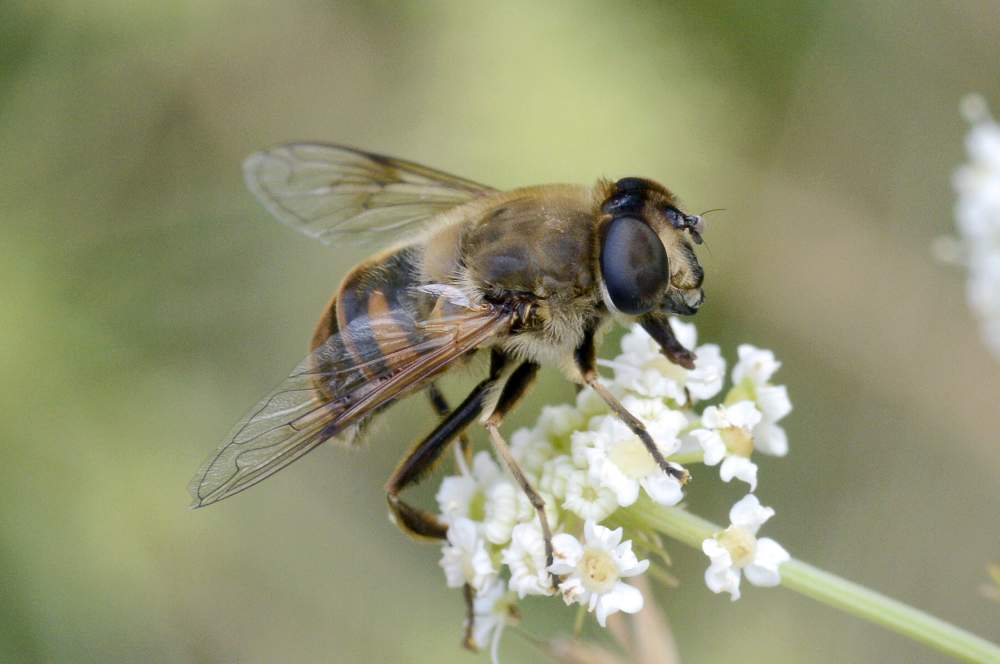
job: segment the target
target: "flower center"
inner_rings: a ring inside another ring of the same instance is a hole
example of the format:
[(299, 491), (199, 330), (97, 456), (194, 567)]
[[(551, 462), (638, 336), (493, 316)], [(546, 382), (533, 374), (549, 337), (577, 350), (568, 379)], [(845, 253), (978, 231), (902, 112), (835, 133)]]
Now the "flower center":
[(469, 502), (468, 511), (468, 519), (479, 522), (484, 521), (486, 517), (486, 497), (485, 492), (478, 489)]
[(616, 445), (608, 453), (609, 458), (629, 479), (640, 479), (657, 472), (658, 468), (656, 462), (637, 436), (632, 436), (631, 438)]
[(737, 526), (730, 526), (717, 538), (719, 542), (730, 554), (734, 567), (741, 568), (753, 562), (756, 551), (757, 542), (755, 537), (745, 529)]
[(749, 458), (754, 448), (753, 439), (749, 431), (742, 427), (736, 427), (730, 426), (720, 431), (720, 435), (729, 452), (735, 455)]
[(586, 548), (577, 568), (584, 586), (588, 591), (599, 594), (606, 593), (613, 589), (619, 578), (617, 566), (609, 553), (605, 550), (597, 548)]

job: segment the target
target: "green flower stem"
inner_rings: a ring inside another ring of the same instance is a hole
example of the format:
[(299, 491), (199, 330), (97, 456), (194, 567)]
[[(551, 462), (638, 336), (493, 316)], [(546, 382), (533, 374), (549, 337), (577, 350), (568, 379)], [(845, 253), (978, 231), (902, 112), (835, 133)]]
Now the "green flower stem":
[[(793, 559), (780, 566), (781, 585), (811, 598), (869, 621), (961, 660), (980, 663), (991, 662), (1000, 663), (1000, 646), (911, 607), (876, 592), (800, 561)], [(649, 528), (700, 550), (703, 541), (722, 531), (721, 527), (679, 508), (659, 506), (644, 497), (633, 506), (614, 515), (629, 525)]]
[(702, 463), (704, 459), (704, 455), (703, 452), (692, 452), (684, 454), (676, 454), (669, 457), (669, 461), (682, 465), (698, 463)]

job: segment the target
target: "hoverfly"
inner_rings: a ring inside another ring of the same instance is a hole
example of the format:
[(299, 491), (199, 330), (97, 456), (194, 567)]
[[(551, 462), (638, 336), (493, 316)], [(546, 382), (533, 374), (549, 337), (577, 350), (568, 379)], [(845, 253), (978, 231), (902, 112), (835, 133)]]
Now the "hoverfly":
[[(246, 490), (327, 441), (346, 446), (358, 445), (371, 418), (410, 394), (425, 390), (442, 419), (410, 449), (385, 485), (392, 518), (403, 531), (417, 538), (444, 539), (448, 528), (439, 518), (402, 500), (399, 494), (428, 472), (445, 449), (477, 420), (486, 428), (494, 447), (537, 511), (551, 564), (551, 534), (541, 499), (516, 462), (499, 430), (504, 418), (531, 386), (541, 365), (558, 366), (573, 383), (590, 386), (637, 435), (664, 472), (684, 481), (687, 472), (665, 460), (644, 426), (598, 381), (595, 346), (612, 320), (638, 321), (672, 362), (693, 369), (694, 355), (677, 341), (668, 322), (668, 314), (693, 315), (703, 303), (703, 272), (691, 244), (701, 244), (702, 217), (684, 213), (670, 190), (650, 180), (632, 177), (585, 186), (557, 184), (501, 191), (402, 160), (335, 145), (288, 144), (251, 155), (243, 165), (248, 187), (277, 219), (323, 242), (372, 241), (390, 245), (349, 272), (323, 313), (312, 338), (310, 353), (275, 390), (261, 400), (232, 430), (221, 447), (205, 462), (190, 485), (195, 507), (205, 506)], [(434, 381), (480, 353), (490, 355), (488, 374), (455, 409), (449, 409)]]

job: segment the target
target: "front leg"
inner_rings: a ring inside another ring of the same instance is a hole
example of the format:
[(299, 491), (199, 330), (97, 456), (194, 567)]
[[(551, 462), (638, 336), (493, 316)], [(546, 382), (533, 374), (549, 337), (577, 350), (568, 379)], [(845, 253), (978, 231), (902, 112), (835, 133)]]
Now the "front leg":
[(659, 345), (664, 356), (673, 363), (690, 370), (695, 368), (694, 362), (696, 358), (695, 354), (683, 346), (676, 338), (671, 327), (667, 316), (658, 312), (653, 312), (640, 317), (639, 324)]
[[(690, 479), (688, 472), (680, 466), (667, 461), (640, 419), (628, 411), (614, 395), (600, 382), (596, 367), (596, 350), (593, 330), (588, 330), (581, 344), (574, 353), (575, 362), (585, 384), (591, 387), (598, 395), (632, 431), (642, 442), (659, 467), (669, 475), (684, 484)], [(677, 347), (683, 348), (678, 342)]]

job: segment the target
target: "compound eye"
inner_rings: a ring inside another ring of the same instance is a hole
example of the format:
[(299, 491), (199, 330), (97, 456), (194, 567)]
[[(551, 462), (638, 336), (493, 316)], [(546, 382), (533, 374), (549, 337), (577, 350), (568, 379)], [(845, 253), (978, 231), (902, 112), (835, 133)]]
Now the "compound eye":
[(669, 283), (668, 261), (666, 252), (659, 238), (649, 225), (633, 217), (617, 217), (609, 223), (603, 242), (600, 265), (605, 285), (610, 299), (615, 308), (628, 315), (640, 315), (656, 307)]

